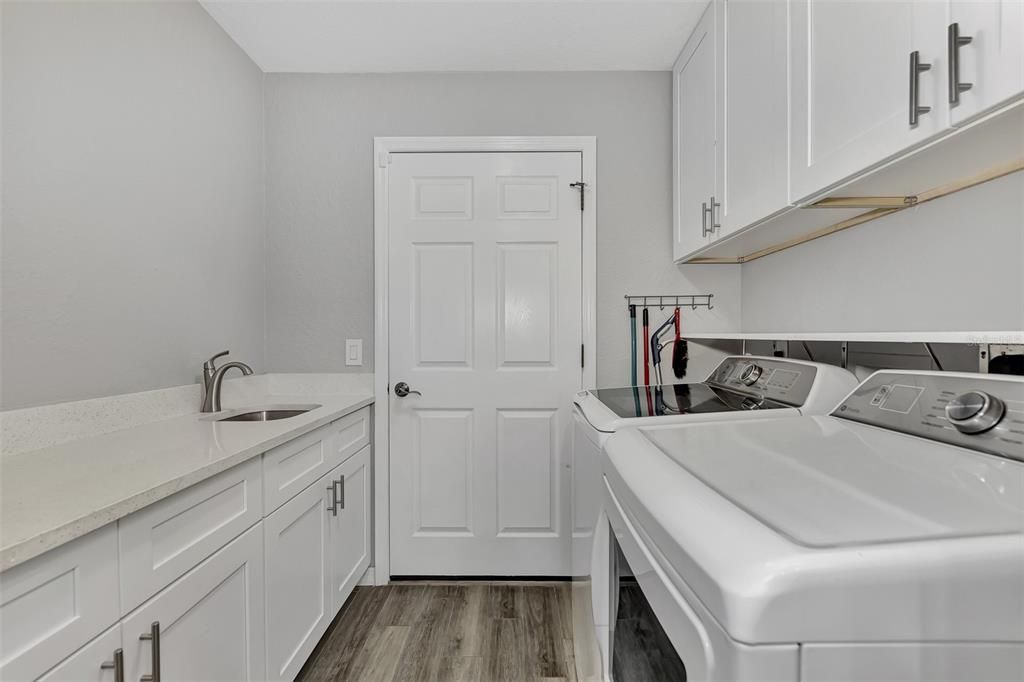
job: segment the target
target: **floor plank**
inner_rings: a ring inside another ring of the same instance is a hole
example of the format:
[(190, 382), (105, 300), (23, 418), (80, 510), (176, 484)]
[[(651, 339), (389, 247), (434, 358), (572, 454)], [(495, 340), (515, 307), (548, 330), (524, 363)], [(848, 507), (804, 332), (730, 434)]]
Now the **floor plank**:
[(568, 583), (443, 581), (393, 583), (384, 587), (357, 587), (297, 678), (302, 682), (488, 682), (559, 680), (575, 682)]

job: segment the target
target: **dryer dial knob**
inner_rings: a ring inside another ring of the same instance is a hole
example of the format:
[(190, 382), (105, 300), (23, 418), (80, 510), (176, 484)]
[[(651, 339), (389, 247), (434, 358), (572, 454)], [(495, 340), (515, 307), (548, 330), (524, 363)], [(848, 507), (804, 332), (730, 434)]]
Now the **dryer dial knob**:
[(970, 391), (954, 398), (946, 406), (945, 410), (947, 419), (958, 431), (967, 434), (975, 434), (982, 433), (991, 429), (999, 423), (1005, 414), (1006, 409), (1003, 401), (996, 397), (981, 391)]
[(758, 364), (752, 363), (745, 368), (740, 377), (740, 381), (747, 386), (751, 386), (757, 383), (763, 373), (763, 370)]

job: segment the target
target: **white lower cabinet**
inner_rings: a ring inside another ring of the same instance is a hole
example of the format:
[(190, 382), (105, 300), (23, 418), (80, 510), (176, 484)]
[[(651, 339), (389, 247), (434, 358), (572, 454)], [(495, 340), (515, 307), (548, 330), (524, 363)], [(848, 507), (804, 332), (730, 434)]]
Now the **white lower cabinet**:
[(338, 490), (340, 494), (337, 515), (329, 517), (329, 534), (331, 605), (331, 617), (338, 612), (368, 567), (371, 559), (371, 492), (370, 447), (366, 446), (358, 453), (343, 463), (329, 475), (333, 480), (339, 480)]
[(245, 682), (265, 679), (264, 641), (263, 534), (262, 524), (257, 524), (195, 567), (122, 620), (125, 663), (125, 680), (139, 680), (144, 675), (158, 675), (161, 682), (192, 682), (198, 680), (209, 682)]
[(267, 626), (267, 679), (290, 682), (297, 674), (369, 565), (370, 557), (370, 450), (367, 446), (325, 475), (265, 519)]
[(329, 625), (332, 615), (329, 611), (328, 521), (329, 477), (337, 470), (332, 470), (267, 517), (264, 522), (266, 550), (267, 644), (266, 655), (268, 680), (292, 680), (298, 672)]
[[(255, 682), (261, 680), (293, 681), (371, 561), (371, 465), (368, 410), (363, 409), (269, 452), (270, 462), (254, 458), (91, 533), (0, 574), (0, 682), (124, 682), (155, 678), (164, 682)], [(269, 469), (273, 499), (286, 500), (270, 514), (263, 503), (263, 471)], [(307, 473), (331, 461), (338, 463), (314, 481)], [(312, 447), (316, 450), (307, 461), (294, 459)]]
[(123, 674), (120, 679), (115, 666), (123, 663), (123, 658), (115, 664), (115, 656), (119, 656), (122, 645), (122, 626), (118, 624), (103, 633), (60, 664), (39, 678), (40, 682), (123, 682)]
[(0, 574), (0, 681), (34, 680), (76, 652), (119, 620), (117, 528), (111, 524), (86, 535)]

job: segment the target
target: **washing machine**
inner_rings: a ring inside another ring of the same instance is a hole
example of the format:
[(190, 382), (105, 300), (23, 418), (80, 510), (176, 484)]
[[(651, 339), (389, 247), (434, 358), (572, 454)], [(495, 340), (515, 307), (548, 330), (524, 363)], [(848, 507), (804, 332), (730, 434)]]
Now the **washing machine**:
[(857, 379), (847, 371), (831, 365), (774, 357), (733, 356), (725, 358), (705, 380), (671, 385), (598, 389), (580, 392), (574, 398), (572, 552), (573, 584), (572, 594), (574, 643), (578, 677), (586, 680), (607, 679), (608, 668), (609, 559), (607, 523), (601, 513), (603, 487), (600, 461), (602, 444), (612, 434), (626, 427), (742, 420), (826, 413), (857, 385)]
[(611, 665), (613, 678), (728, 681), (905, 682), (1024, 680), (1024, 379), (991, 375), (881, 371), (866, 379), (828, 415), (624, 430), (606, 440), (603, 461), (605, 507), (612, 535)]

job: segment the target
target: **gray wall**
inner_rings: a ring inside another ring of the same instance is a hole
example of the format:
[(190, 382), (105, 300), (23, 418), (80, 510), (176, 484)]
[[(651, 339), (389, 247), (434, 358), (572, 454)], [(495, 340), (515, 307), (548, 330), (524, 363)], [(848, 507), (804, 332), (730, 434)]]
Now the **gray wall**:
[[(395, 75), (266, 75), (268, 255), (267, 364), (271, 371), (365, 371), (372, 366), (373, 312), (373, 173), (372, 142), (374, 136), (461, 135), (593, 135), (598, 137), (598, 383), (624, 383), (628, 373), (628, 337), (623, 294), (714, 292), (717, 308), (683, 317), (690, 330), (737, 329), (740, 317), (738, 266), (674, 266), (671, 261), (671, 78), (669, 73), (576, 73), (399, 74)], [(344, 338), (364, 338), (364, 368), (348, 368), (344, 365)]]
[(2, 104), (3, 194), (2, 223), (2, 408), (10, 408), (186, 384), (196, 378), (200, 361), (213, 352), (227, 348), (261, 370), (264, 356), (264, 216), (262, 160), (262, 73), (195, 2), (2, 2)]
[(742, 265), (742, 329), (748, 332), (801, 331), (1011, 331), (1024, 329), (1024, 172), (1016, 174)]

